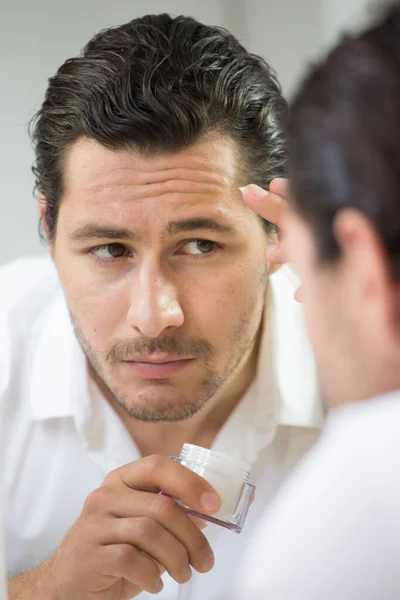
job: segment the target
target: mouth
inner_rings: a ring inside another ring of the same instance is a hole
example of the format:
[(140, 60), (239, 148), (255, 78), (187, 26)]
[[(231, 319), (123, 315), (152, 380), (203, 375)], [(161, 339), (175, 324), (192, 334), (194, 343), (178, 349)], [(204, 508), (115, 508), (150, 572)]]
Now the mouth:
[(145, 378), (161, 379), (169, 377), (180, 372), (192, 362), (195, 358), (187, 358), (175, 357), (165, 354), (156, 354), (158, 355), (144, 356), (135, 356), (124, 362), (128, 369)]

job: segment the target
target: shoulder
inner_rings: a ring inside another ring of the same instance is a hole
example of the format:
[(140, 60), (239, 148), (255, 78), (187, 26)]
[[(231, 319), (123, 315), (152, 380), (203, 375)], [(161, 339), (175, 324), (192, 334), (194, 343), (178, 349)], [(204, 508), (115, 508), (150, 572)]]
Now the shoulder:
[(2, 342), (0, 348), (0, 392), (6, 388), (10, 375), (14, 358), (19, 355), (20, 348), (22, 348), (39, 316), (48, 305), (50, 300), (59, 288), (59, 284), (56, 270), (51, 260), (45, 256), (19, 259), (0, 267), (0, 338)]
[[(347, 463), (347, 470), (353, 465), (357, 465), (358, 479), (368, 481), (370, 485), (379, 490), (380, 484), (386, 479), (386, 485), (391, 484), (398, 486), (398, 492), (400, 496), (400, 471), (398, 467), (398, 458), (400, 454), (400, 437), (398, 433), (400, 418), (400, 391), (398, 390), (378, 397), (340, 407), (332, 412), (328, 420), (326, 430), (326, 444), (331, 450), (332, 457), (336, 462), (340, 456), (342, 461)], [(393, 477), (388, 477), (389, 470), (393, 468)], [(346, 450), (339, 452), (340, 447)]]
[[(397, 463), (400, 447), (396, 426), (384, 429), (391, 421), (399, 422), (400, 410), (400, 398), (386, 409), (377, 399), (377, 405), (344, 407), (331, 417), (320, 439), (284, 485), (269, 509), (264, 514), (250, 544), (243, 570), (246, 580), (251, 582), (247, 597), (261, 598), (267, 596), (291, 599), (308, 598), (393, 598), (391, 585), (398, 580), (398, 555), (400, 551), (400, 510), (397, 503), (400, 493), (400, 476)], [(268, 572), (261, 565), (270, 564)]]
[(46, 256), (42, 257), (36, 257), (20, 258), (0, 267), (0, 287), (1, 291), (0, 302), (0, 306), (3, 312), (8, 309), (11, 310), (28, 296), (31, 301), (36, 299), (29, 296), (33, 292), (37, 292), (40, 297), (44, 297), (49, 290), (49, 288), (53, 289), (57, 284), (57, 274), (54, 266), (49, 257)]
[[(398, 467), (398, 457), (400, 453), (400, 438), (398, 434), (398, 424), (400, 420), (400, 392), (390, 395), (337, 408), (330, 413), (319, 439), (301, 461), (277, 498), (274, 510), (284, 513), (284, 507), (295, 519), (301, 513), (304, 520), (308, 518), (314, 522), (321, 521), (318, 526), (330, 528), (335, 521), (360, 523), (364, 520), (369, 521), (369, 512), (373, 507), (377, 508), (385, 497), (390, 487), (393, 494), (400, 497), (400, 471)], [(266, 512), (266, 524), (269, 518)]]

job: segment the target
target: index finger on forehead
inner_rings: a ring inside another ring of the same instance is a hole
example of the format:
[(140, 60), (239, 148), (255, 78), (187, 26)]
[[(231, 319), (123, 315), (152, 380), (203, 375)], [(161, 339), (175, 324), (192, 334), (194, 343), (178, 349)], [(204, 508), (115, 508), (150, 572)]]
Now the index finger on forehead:
[[(203, 478), (173, 459), (165, 456), (153, 455), (128, 464), (117, 470), (123, 482), (127, 487), (138, 490), (158, 493), (160, 491), (174, 498), (178, 499), (186, 505), (200, 512), (216, 512), (220, 504), (219, 498), (213, 487)], [(207, 497), (208, 508), (204, 504)], [(214, 497), (214, 505), (211, 504)]]

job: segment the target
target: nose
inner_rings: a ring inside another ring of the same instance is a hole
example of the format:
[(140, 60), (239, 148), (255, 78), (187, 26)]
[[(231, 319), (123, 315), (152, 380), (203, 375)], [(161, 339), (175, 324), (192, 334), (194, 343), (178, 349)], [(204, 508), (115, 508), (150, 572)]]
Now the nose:
[(132, 291), (129, 311), (127, 317), (129, 325), (139, 331), (143, 336), (153, 338), (159, 337), (162, 333), (173, 328), (178, 328), (184, 323), (184, 315), (179, 300), (177, 287), (175, 283), (167, 279), (160, 269), (143, 265), (141, 266), (136, 273), (132, 287)]

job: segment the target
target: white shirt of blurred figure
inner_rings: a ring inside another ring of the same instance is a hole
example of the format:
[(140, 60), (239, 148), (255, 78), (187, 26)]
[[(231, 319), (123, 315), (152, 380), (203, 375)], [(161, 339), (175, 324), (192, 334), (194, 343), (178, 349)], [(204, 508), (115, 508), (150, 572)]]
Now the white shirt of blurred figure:
[(267, 510), (248, 548), (234, 596), (236, 600), (400, 600), (400, 390), (385, 396), (333, 409), (326, 423), (320, 440), (302, 461)]

